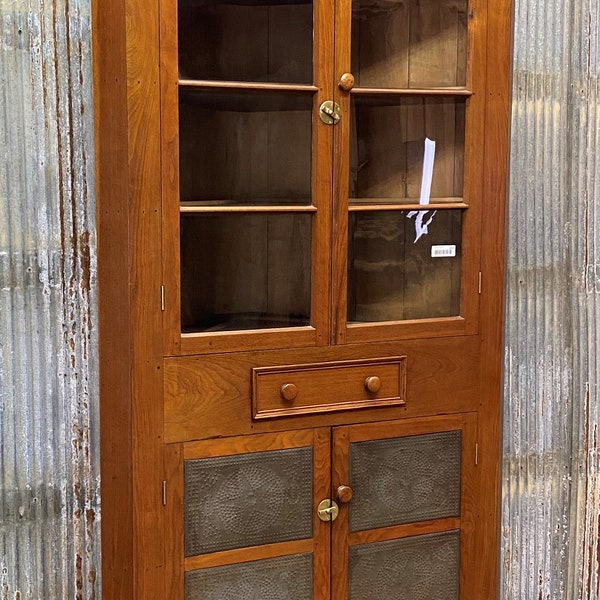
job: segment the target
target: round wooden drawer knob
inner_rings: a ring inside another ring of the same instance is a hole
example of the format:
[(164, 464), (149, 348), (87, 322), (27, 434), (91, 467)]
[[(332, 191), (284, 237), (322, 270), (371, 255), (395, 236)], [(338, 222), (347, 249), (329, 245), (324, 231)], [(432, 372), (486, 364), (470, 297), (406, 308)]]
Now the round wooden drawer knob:
[(353, 496), (353, 491), (351, 487), (346, 485), (340, 485), (337, 489), (337, 498), (340, 503), (346, 503), (350, 502)]
[(280, 393), (282, 398), (287, 401), (292, 401), (296, 398), (298, 393), (298, 389), (296, 385), (292, 383), (285, 383), (281, 387)]
[(364, 383), (365, 387), (368, 392), (375, 393), (379, 391), (381, 387), (381, 381), (379, 377), (375, 376), (371, 376), (366, 378)]
[(354, 76), (350, 73), (345, 73), (341, 75), (341, 76), (338, 84), (339, 88), (343, 90), (348, 92), (354, 87), (355, 81)]

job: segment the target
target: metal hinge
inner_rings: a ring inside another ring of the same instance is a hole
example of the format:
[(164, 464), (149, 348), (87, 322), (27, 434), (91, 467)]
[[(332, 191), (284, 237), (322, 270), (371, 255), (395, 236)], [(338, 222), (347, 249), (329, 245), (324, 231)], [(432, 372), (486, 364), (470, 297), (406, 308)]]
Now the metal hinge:
[(481, 294), (482, 292), (482, 274), (481, 270), (478, 274), (478, 293)]
[(165, 290), (164, 285), (161, 285), (161, 311), (164, 311), (165, 309)]
[(163, 506), (166, 506), (167, 504), (167, 484), (166, 480), (163, 480), (162, 483), (162, 500)]

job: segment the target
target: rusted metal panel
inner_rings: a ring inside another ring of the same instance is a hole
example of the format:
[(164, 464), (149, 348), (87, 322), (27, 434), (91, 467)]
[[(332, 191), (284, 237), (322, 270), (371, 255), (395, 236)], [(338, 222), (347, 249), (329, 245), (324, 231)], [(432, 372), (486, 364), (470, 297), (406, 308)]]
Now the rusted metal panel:
[(98, 371), (96, 354), (95, 223), (93, 152), (93, 122), (90, 5), (87, 1), (0, 0), (0, 599), (91, 599), (100, 597), (99, 475), (98, 436)]
[(600, 419), (598, 400), (600, 289), (600, 175), (597, 165), (600, 142), (600, 103), (598, 98), (600, 6), (597, 0), (515, 0), (514, 69), (509, 214), (505, 391), (502, 598), (541, 600), (551, 599), (594, 600), (600, 598), (599, 567), (600, 483), (598, 479), (598, 426)]

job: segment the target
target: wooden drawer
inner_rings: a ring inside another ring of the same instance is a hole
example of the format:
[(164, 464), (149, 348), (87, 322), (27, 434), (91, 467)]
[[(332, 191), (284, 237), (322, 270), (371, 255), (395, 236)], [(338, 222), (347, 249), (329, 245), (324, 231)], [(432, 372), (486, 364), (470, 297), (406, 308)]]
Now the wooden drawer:
[(405, 404), (406, 366), (406, 356), (387, 358), (272, 367), (260, 367), (252, 369), (252, 406), (254, 419), (262, 419), (385, 406), (396, 406)]

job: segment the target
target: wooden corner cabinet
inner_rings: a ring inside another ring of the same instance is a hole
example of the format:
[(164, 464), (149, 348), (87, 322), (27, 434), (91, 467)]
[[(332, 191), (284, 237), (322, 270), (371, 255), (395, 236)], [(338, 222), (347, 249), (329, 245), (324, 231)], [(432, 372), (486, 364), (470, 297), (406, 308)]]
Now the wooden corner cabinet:
[(100, 311), (103, 598), (110, 600), (246, 600), (493, 600), (497, 598), (503, 271), (510, 59), (510, 4), (508, 0), (96, 0), (94, 7), (94, 36)]

